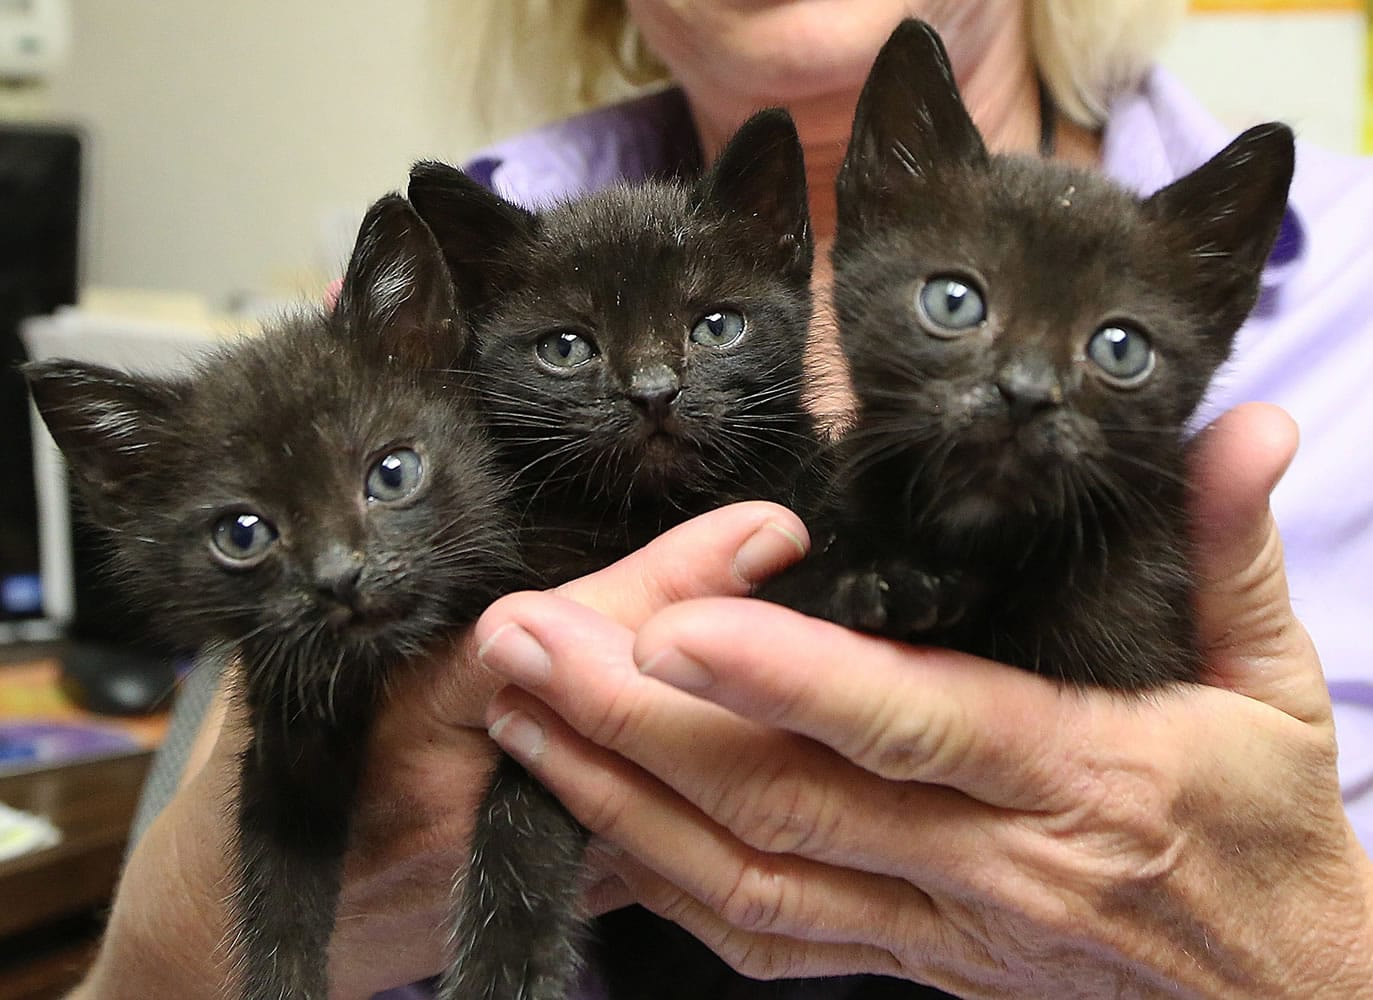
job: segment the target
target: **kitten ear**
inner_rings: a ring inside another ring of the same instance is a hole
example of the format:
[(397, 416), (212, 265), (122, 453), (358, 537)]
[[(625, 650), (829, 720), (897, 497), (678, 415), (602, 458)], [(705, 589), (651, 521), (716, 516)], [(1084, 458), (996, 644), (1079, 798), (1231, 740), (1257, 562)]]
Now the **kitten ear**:
[(439, 162), (421, 160), (412, 167), (406, 193), (412, 205), (434, 234), (446, 260), (463, 309), (482, 313), (498, 291), (519, 278), (505, 262), (505, 250), (513, 244), (529, 239), (537, 229), (537, 216), (499, 196), (458, 169)]
[(335, 310), (352, 341), (377, 348), (384, 358), (394, 358), (412, 367), (427, 368), (455, 361), (461, 349), (460, 332), (463, 328), (458, 319), (453, 287), (437, 242), (413, 208), (399, 195), (391, 194), (375, 202), (362, 221)]
[(895, 29), (878, 54), (857, 103), (850, 143), (836, 183), (840, 218), (881, 217), (884, 203), (907, 196), (936, 171), (947, 166), (981, 166), (989, 160), (986, 147), (961, 99), (946, 50), (938, 34), (925, 22), (908, 18)]
[(1237, 315), (1235, 326), (1244, 319), (1256, 299), (1261, 274), (1283, 222), (1295, 159), (1293, 131), (1278, 122), (1249, 128), (1209, 161), (1147, 199), (1144, 206), (1174, 225), (1219, 313)]
[(697, 187), (698, 203), (708, 203), (763, 230), (770, 237), (784, 269), (808, 281), (813, 251), (803, 154), (796, 127), (789, 113), (779, 107), (758, 112), (741, 125)]
[(80, 483), (97, 519), (108, 520), (109, 505), (128, 489), (129, 484), (156, 470), (158, 446), (169, 432), (181, 398), (175, 384), (132, 375), (105, 367), (60, 359), (26, 364), (22, 369), (39, 412), (62, 453), (75, 480)]

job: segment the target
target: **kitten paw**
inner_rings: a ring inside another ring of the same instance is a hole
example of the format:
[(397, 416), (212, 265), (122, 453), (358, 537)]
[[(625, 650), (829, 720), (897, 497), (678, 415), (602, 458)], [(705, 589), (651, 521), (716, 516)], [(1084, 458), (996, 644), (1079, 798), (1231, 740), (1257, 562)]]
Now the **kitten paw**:
[(906, 639), (923, 635), (952, 625), (963, 616), (962, 603), (948, 600), (957, 589), (950, 588), (944, 578), (932, 575), (903, 562), (892, 561), (863, 570), (844, 573), (835, 581), (828, 618), (847, 627), (895, 638)]
[(887, 602), (890, 586), (880, 573), (874, 570), (842, 573), (835, 582), (826, 618), (834, 623), (858, 630), (884, 634), (889, 618), (889, 611)]

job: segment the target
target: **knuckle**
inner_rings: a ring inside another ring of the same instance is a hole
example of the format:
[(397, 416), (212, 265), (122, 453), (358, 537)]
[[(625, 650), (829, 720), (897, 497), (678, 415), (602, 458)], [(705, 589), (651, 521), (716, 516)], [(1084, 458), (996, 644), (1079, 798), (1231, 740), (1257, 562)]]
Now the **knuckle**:
[(589, 718), (584, 734), (596, 744), (614, 750), (622, 750), (633, 742), (641, 721), (641, 700), (635, 689), (638, 675), (622, 677), (607, 690), (598, 710)]
[(964, 772), (975, 750), (970, 727), (961, 724), (957, 706), (943, 704), (940, 711), (921, 713), (918, 717), (900, 715), (901, 699), (889, 699), (866, 723), (855, 748), (854, 759), (868, 770), (890, 780), (935, 780)]
[(800, 977), (804, 973), (796, 955), (789, 949), (783, 948), (780, 942), (728, 929), (712, 947), (734, 971), (750, 978), (767, 981)]
[(742, 865), (733, 881), (713, 900), (706, 901), (729, 925), (740, 929), (755, 932), (770, 932), (780, 927), (787, 908), (787, 880), (755, 862)]
[(1174, 773), (1156, 757), (1151, 760), (1086, 761), (1079, 771), (1074, 797), (1078, 805), (1061, 816), (1053, 828), (1054, 840), (1070, 849), (1070, 855), (1083, 870), (1078, 875), (1105, 895), (1130, 894), (1165, 881), (1179, 866), (1186, 849), (1186, 835), (1177, 818), (1182, 792)]
[(740, 791), (729, 804), (722, 802), (719, 811), (720, 822), (750, 847), (770, 853), (812, 855), (821, 852), (834, 841), (839, 818), (832, 789), (798, 768), (793, 760), (781, 755), (768, 755), (731, 786)]
[(609, 780), (588, 783), (583, 792), (576, 811), (578, 820), (591, 832), (613, 842), (620, 840), (628, 826), (627, 819), (636, 800), (626, 787)]
[(693, 923), (698, 905), (686, 894), (663, 883), (656, 883), (646, 892), (641, 886), (638, 890), (641, 900), (657, 914), (674, 923), (687, 926)]

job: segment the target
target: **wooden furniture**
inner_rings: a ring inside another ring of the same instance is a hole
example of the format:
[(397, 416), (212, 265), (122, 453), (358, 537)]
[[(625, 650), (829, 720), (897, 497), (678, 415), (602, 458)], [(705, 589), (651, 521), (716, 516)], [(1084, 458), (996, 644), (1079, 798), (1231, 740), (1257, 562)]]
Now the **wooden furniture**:
[(0, 996), (9, 1000), (41, 1000), (59, 997), (78, 981), (93, 955), (103, 911), (113, 894), (143, 780), (153, 757), (150, 750), (126, 756), (71, 764), (0, 777), (0, 802), (47, 817), (63, 832), (63, 840), (56, 846), (0, 863)]
[(104, 904), (112, 895), (142, 784), (153, 755), (146, 751), (122, 757), (61, 766), (0, 778), (0, 800), (11, 806), (48, 817), (62, 832), (63, 840), (53, 847), (0, 863), (0, 939)]

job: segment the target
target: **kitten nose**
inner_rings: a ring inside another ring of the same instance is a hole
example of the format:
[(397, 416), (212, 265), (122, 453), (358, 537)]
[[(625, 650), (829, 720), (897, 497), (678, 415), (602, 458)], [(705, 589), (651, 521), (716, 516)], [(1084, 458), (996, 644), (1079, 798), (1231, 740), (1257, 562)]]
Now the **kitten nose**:
[(326, 552), (317, 559), (314, 572), (316, 588), (319, 592), (349, 606), (356, 600), (363, 562), (360, 554), (350, 550), (336, 548)]
[(680, 380), (675, 372), (665, 366), (657, 366), (634, 373), (631, 379), (627, 395), (631, 401), (647, 415), (657, 420), (663, 419), (668, 413), (681, 392)]
[(1062, 386), (1055, 371), (1049, 366), (1018, 362), (1012, 362), (1004, 367), (998, 374), (996, 381), (997, 388), (1008, 405), (1012, 421), (1023, 422), (1040, 412), (1060, 405), (1064, 398)]

